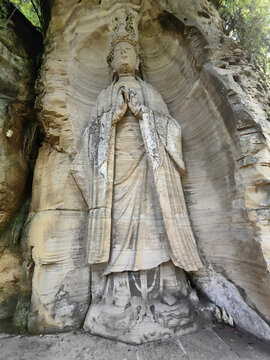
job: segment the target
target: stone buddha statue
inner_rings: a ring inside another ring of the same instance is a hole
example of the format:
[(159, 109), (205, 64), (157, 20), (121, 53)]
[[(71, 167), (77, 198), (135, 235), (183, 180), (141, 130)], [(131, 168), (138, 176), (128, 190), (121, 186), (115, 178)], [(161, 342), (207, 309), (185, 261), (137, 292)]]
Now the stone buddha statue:
[(92, 333), (131, 343), (139, 343), (168, 337), (174, 334), (181, 334), (196, 328), (198, 313), (198, 297), (186, 279), (186, 272), (195, 271), (203, 267), (196, 245), (188, 215), (181, 183), (181, 176), (186, 172), (181, 152), (181, 129), (177, 120), (171, 117), (166, 105), (161, 96), (154, 88), (139, 77), (140, 51), (131, 14), (126, 14), (123, 18), (117, 20), (112, 36), (108, 60), (114, 72), (114, 81), (99, 94), (91, 119), (81, 139), (81, 147), (73, 163), (73, 175), (89, 208), (89, 220), (87, 228), (88, 260), (91, 267), (91, 303), (84, 324), (84, 329)]

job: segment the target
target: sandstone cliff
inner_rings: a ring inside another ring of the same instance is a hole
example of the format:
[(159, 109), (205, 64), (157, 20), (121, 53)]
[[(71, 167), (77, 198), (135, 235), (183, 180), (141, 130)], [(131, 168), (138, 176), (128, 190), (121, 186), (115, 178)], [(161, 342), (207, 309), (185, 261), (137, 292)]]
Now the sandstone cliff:
[(270, 339), (269, 324), (270, 320), (269, 235), (269, 105), (268, 88), (262, 74), (252, 65), (248, 63), (245, 55), (234, 42), (223, 34), (222, 22), (213, 6), (206, 0), (191, 1), (187, 0), (125, 1), (55, 0), (52, 9), (51, 20), (46, 36), (44, 54), (38, 89), (38, 110), (45, 137), (36, 162), (30, 213), (25, 238), (30, 245), (38, 242), (33, 251), (35, 270), (33, 281), (33, 295), (30, 327), (36, 331), (54, 331), (80, 327), (89, 303), (89, 282), (88, 267), (84, 256), (86, 247), (85, 230), (86, 206), (80, 192), (69, 172), (70, 166), (78, 148), (82, 132), (88, 121), (98, 93), (110, 83), (110, 71), (106, 59), (112, 15), (126, 3), (130, 3), (141, 15), (140, 28), (140, 42), (145, 56), (143, 72), (144, 78), (161, 93), (173, 117), (180, 122), (183, 132), (183, 152), (188, 174), (182, 179), (189, 213), (199, 249), (205, 264), (205, 270), (193, 276), (194, 284), (219, 307), (225, 307), (233, 317), (237, 325), (264, 339)]
[(14, 12), (14, 8), (5, 2), (1, 2), (0, 29), (0, 142), (0, 247), (0, 329), (3, 330), (4, 323), (9, 325), (16, 307), (21, 277), (21, 267), (23, 259), (20, 241), (23, 225), (27, 216), (31, 191), (31, 175), (36, 157), (37, 141), (36, 135), (37, 124), (33, 110), (35, 98), (34, 85), (37, 74), (38, 64), (38, 56), (42, 48), (41, 36), (29, 22), (18, 12)]

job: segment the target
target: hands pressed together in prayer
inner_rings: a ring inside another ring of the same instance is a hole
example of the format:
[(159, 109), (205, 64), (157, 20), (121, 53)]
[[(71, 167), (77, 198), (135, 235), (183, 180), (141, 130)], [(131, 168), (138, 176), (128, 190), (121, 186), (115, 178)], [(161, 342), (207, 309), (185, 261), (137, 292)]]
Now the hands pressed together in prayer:
[(115, 124), (122, 119), (122, 118), (125, 114), (128, 108), (130, 109), (133, 114), (136, 118), (141, 119), (141, 117), (142, 105), (138, 103), (137, 95), (134, 89), (132, 88), (127, 88), (123, 86), (121, 87), (120, 87), (117, 93), (115, 104), (115, 108), (113, 114), (112, 123)]

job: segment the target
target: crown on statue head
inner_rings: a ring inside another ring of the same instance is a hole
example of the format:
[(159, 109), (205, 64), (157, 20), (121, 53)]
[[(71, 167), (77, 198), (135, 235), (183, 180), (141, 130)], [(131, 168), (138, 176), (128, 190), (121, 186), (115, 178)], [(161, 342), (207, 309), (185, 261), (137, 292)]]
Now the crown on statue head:
[(113, 21), (113, 29), (111, 35), (110, 50), (108, 55), (107, 60), (109, 64), (113, 61), (114, 54), (114, 50), (116, 45), (121, 42), (127, 42), (131, 44), (134, 48), (138, 57), (142, 57), (142, 53), (140, 48), (138, 44), (138, 28), (136, 23), (135, 18), (131, 12), (125, 12), (125, 13), (115, 17)]

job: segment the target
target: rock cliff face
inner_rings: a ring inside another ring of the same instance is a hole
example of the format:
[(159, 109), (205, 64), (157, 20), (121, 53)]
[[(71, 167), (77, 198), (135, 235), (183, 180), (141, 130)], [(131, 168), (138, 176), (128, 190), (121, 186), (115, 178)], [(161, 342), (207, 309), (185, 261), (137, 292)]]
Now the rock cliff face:
[[(38, 89), (39, 118), (44, 130), (45, 138), (39, 153), (35, 169), (29, 224), (25, 236), (33, 250), (35, 268), (32, 285), (32, 305), (29, 323), (30, 331), (57, 331), (81, 326), (89, 304), (89, 270), (85, 257), (87, 242), (85, 237), (86, 205), (79, 190), (70, 174), (70, 167), (78, 148), (82, 131), (87, 124), (98, 93), (111, 82), (111, 73), (106, 61), (112, 17), (127, 3), (142, 15), (139, 26), (140, 43), (144, 53), (144, 65), (142, 72), (145, 79), (161, 93), (172, 116), (180, 122), (183, 134), (183, 151), (187, 174), (182, 180), (189, 213), (197, 242), (206, 269), (194, 275), (192, 279), (195, 285), (219, 307), (225, 307), (233, 317), (236, 324), (262, 338), (269, 340), (270, 307), (269, 246), (269, 102), (266, 85), (262, 75), (252, 65), (248, 64), (244, 54), (235, 43), (223, 34), (221, 21), (215, 9), (207, 1), (173, 0), (93, 1), (55, 0), (52, 9), (52, 17), (46, 36), (44, 59)], [(16, 184), (10, 188), (16, 190)]]
[(23, 16), (15, 12), (11, 20), (7, 21), (14, 9), (1, 2), (1, 11), (3, 10), (0, 20), (0, 139), (0, 323), (13, 315), (16, 307), (21, 274), (22, 254), (18, 243), (21, 233), (23, 223), (27, 214), (27, 197), (30, 189), (28, 184), (29, 174), (33, 165), (33, 145), (36, 126), (33, 109), (35, 97), (34, 92), (34, 85), (37, 67), (36, 63), (38, 51), (41, 51), (41, 38), (34, 28), (26, 20)]

